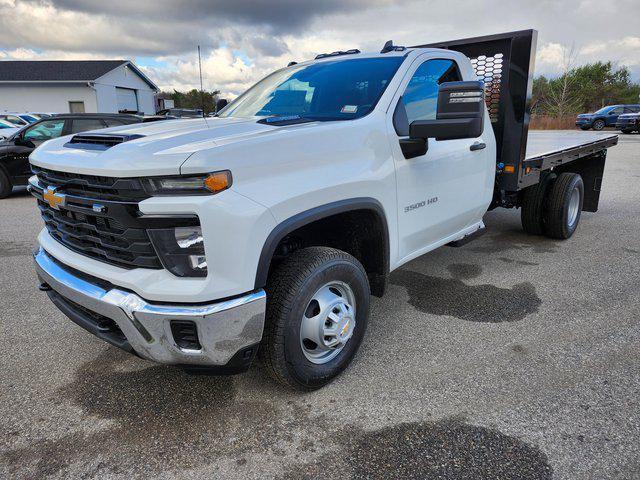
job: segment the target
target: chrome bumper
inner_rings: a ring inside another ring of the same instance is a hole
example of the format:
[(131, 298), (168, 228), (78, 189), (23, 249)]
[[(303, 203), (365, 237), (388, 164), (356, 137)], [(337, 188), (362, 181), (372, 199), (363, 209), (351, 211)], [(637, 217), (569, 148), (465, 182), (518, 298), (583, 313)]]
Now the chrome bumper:
[[(69, 309), (81, 307), (78, 311), (85, 314), (89, 319), (105, 317), (115, 322), (133, 351), (141, 357), (160, 363), (189, 366), (227, 366), (238, 352), (244, 351), (244, 360), (251, 360), (262, 337), (267, 297), (262, 289), (237, 298), (203, 305), (170, 305), (149, 303), (134, 293), (111, 287), (100, 286), (66, 269), (51, 257), (44, 249), (40, 248), (34, 255), (37, 273), (40, 278), (52, 291), (50, 295), (55, 304), (66, 314)], [(187, 320), (195, 323), (201, 349), (185, 349), (177, 345), (172, 333), (171, 320)], [(94, 330), (84, 327), (100, 337)]]

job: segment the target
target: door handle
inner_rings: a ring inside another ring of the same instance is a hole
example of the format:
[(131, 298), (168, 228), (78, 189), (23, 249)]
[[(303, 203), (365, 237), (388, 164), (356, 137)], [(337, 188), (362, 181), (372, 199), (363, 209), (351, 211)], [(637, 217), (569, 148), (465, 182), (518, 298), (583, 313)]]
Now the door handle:
[(475, 142), (470, 146), (470, 150), (472, 151), (476, 151), (481, 150), (486, 148), (486, 144), (482, 142)]

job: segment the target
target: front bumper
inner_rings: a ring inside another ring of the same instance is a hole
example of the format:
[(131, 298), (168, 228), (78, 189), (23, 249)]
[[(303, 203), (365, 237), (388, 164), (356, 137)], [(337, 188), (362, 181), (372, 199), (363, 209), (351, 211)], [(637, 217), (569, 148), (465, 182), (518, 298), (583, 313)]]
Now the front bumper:
[[(220, 367), (222, 373), (233, 373), (247, 369), (254, 357), (263, 332), (266, 302), (265, 292), (260, 290), (227, 300), (205, 304), (177, 304), (149, 303), (136, 294), (119, 288), (88, 276), (62, 265), (41, 247), (34, 255), (37, 274), (55, 305), (73, 321), (105, 341), (145, 358), (156, 362), (193, 368), (206, 367)], [(173, 321), (193, 322), (197, 328), (197, 337), (200, 348), (182, 348), (176, 342), (172, 328)]]

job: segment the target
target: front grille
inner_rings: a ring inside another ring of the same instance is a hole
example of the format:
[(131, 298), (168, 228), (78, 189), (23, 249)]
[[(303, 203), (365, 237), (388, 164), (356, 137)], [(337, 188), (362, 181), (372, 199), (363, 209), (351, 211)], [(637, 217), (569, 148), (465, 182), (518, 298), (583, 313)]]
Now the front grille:
[(118, 178), (90, 175), (83, 175), (72, 173), (53, 171), (33, 166), (32, 169), (33, 173), (37, 175), (39, 181), (42, 185), (54, 187), (65, 194), (103, 200), (132, 201), (140, 201), (150, 197), (144, 190), (141, 180), (137, 178)]
[(127, 228), (114, 218), (90, 213), (81, 207), (69, 205), (69, 209), (64, 208), (59, 210), (52, 209), (49, 204), (38, 198), (38, 206), (49, 234), (55, 239), (67, 247), (77, 252), (117, 266), (130, 269), (135, 267), (158, 269), (163, 267), (152, 245), (146, 230), (141, 228)]

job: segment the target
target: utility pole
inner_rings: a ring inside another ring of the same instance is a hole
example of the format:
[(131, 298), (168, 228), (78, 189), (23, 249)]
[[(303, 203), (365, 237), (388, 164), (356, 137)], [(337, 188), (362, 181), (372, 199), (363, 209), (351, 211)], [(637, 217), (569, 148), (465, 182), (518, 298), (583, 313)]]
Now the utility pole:
[(201, 62), (201, 52), (199, 44), (197, 47), (198, 57), (199, 69), (200, 87), (201, 107), (203, 116), (205, 116), (204, 96), (203, 87), (202, 71)]

